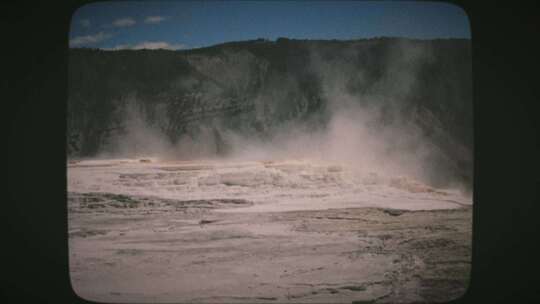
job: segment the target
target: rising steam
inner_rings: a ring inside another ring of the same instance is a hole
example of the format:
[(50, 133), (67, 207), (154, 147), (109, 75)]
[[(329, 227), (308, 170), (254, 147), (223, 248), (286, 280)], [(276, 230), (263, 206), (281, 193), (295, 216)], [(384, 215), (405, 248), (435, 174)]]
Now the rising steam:
[[(310, 68), (321, 81), (323, 98), (327, 101), (324, 108), (329, 118), (322, 127), (314, 128), (312, 124), (301, 120), (290, 120), (269, 129), (267, 136), (262, 137), (252, 132), (233, 130), (217, 120), (210, 124), (200, 126), (197, 136), (183, 136), (173, 144), (158, 123), (149, 123), (148, 113), (134, 94), (121, 101), (124, 130), (111, 137), (101, 156), (130, 157), (154, 157), (180, 160), (195, 159), (247, 160), (306, 159), (336, 162), (362, 173), (395, 176), (405, 175), (431, 183), (435, 181), (449, 185), (456, 181), (454, 176), (437, 168), (437, 163), (448, 161), (438, 147), (425, 136), (421, 128), (412, 120), (414, 111), (407, 111), (407, 97), (414, 92), (418, 68), (430, 60), (432, 55), (428, 47), (404, 41), (392, 49), (383, 67), (383, 77), (375, 82), (357, 68), (357, 62), (361, 56), (356, 48), (348, 48), (336, 54), (314, 46), (310, 51)], [(217, 64), (202, 65), (206, 72), (224, 77), (232, 74), (230, 84), (241, 91), (250, 78), (245, 75), (255, 75), (247, 61), (254, 60), (248, 52), (228, 65), (219, 66), (224, 73), (212, 70)], [(262, 102), (273, 104), (287, 103), (281, 93), (296, 87), (294, 80), (285, 79), (279, 84), (273, 83), (272, 94), (257, 95), (256, 105), (260, 108)], [(220, 143), (215, 135), (219, 129), (219, 140), (227, 144), (227, 153), (218, 153)], [(156, 121), (167, 120), (163, 116)]]

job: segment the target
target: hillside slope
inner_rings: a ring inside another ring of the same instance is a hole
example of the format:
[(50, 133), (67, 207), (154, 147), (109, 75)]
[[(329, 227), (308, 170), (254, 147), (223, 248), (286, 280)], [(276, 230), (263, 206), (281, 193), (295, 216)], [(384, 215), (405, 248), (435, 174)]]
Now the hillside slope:
[[(355, 119), (371, 134), (390, 140), (379, 151), (394, 154), (404, 151), (413, 155), (420, 155), (429, 168), (429, 179), (436, 185), (458, 180), (469, 186), (472, 179), (472, 87), (470, 41), (462, 39), (418, 40), (386, 38), (340, 41), (293, 40), (282, 38), (275, 41), (259, 40), (227, 43), (206, 48), (176, 51), (160, 50), (133, 50), (109, 51), (90, 49), (69, 49), (68, 123), (67, 148), (69, 158), (91, 157), (104, 153), (146, 152), (149, 147), (160, 145), (179, 145), (185, 147), (186, 139), (194, 143), (204, 138), (206, 152), (224, 156), (236, 148), (238, 136), (270, 141), (291, 126), (311, 132), (327, 129), (335, 123), (336, 113), (361, 113)], [(335, 131), (354, 133), (356, 129), (342, 129)], [(132, 138), (127, 143), (118, 139)]]

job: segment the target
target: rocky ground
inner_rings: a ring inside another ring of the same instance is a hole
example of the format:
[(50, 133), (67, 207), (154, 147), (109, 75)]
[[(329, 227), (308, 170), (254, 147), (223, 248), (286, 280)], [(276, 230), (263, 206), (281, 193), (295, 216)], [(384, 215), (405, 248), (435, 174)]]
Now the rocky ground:
[(470, 270), (472, 209), (470, 205), (462, 205), (458, 208), (435, 210), (406, 210), (368, 207), (312, 210), (236, 212), (254, 203), (241, 199), (189, 200), (185, 201), (108, 193), (84, 193), (70, 192), (68, 196), (70, 261), (71, 281), (75, 292), (85, 299), (110, 302), (269, 303), (400, 303), (447, 301), (461, 296), (467, 288)]

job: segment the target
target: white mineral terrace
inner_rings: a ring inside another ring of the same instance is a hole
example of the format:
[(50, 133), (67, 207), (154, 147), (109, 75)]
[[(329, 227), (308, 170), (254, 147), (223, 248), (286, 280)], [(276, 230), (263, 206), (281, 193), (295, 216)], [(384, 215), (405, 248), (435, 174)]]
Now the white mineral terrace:
[[(451, 209), (472, 203), (471, 199), (464, 196), (457, 190), (443, 189), (435, 189), (412, 179), (401, 176), (382, 177), (372, 172), (355, 172), (342, 165), (304, 159), (277, 161), (232, 162), (206, 161), (160, 161), (150, 158), (136, 159), (88, 160), (70, 164), (68, 168), (68, 192), (103, 192), (117, 194), (155, 197), (163, 199), (184, 200), (241, 199), (253, 202), (252, 206), (234, 209), (233, 212), (243, 212), (309, 210), (317, 210), (335, 208), (372, 207), (411, 210)], [(221, 210), (226, 213), (232, 209)]]

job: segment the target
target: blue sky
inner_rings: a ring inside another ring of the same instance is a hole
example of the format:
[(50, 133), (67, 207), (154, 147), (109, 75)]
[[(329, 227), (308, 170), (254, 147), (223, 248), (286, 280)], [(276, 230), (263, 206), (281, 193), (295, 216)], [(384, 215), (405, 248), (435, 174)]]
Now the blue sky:
[(341, 1), (121, 1), (92, 3), (81, 7), (73, 13), (70, 30), (70, 46), (110, 49), (137, 49), (144, 48), (187, 49), (208, 46), (229, 41), (237, 41), (261, 38), (273, 40), (279, 37), (298, 39), (355, 39), (382, 36), (402, 37), (426, 39), (439, 38), (470, 38), (469, 22), (465, 12), (457, 6), (442, 2), (404, 1)]

